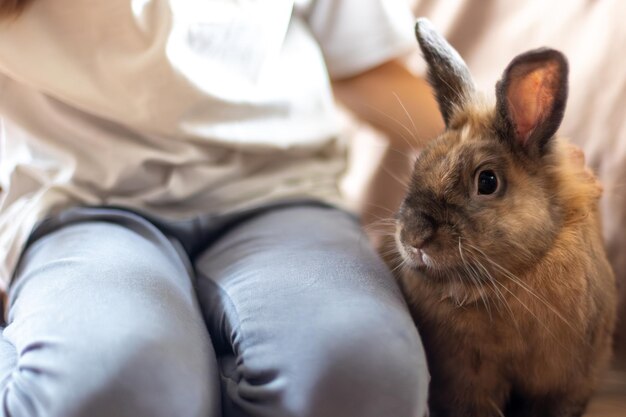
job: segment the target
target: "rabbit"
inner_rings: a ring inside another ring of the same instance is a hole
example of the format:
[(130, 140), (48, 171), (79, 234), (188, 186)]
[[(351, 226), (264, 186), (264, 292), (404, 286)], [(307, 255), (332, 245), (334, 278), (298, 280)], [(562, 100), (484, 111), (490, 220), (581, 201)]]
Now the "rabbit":
[(514, 57), (496, 85), (495, 105), (478, 93), (465, 62), (427, 20), (421, 17), (416, 24), (417, 39), (428, 67), (428, 80), (433, 89), (447, 129), (418, 155), (405, 197), (395, 217), (395, 232), (382, 253), (399, 282), (423, 341), (431, 375), (429, 405), (431, 417), (479, 417), (506, 416), (581, 417), (601, 373), (610, 360), (612, 332), (616, 313), (616, 282), (603, 247), (598, 207), (601, 190), (593, 175), (586, 175), (570, 156), (571, 149), (555, 135), (564, 115), (568, 89), (568, 63), (562, 52), (544, 47)]

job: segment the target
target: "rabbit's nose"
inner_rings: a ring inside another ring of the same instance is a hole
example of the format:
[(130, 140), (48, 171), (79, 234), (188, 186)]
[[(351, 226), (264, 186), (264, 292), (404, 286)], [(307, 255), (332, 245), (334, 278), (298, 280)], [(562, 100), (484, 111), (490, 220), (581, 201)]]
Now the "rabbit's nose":
[(428, 243), (432, 237), (432, 233), (428, 235), (412, 235), (404, 241), (406, 242), (406, 243), (416, 251), (423, 249)]
[(411, 248), (415, 251), (421, 250), (426, 244), (428, 240), (429, 239), (424, 239), (415, 238), (411, 239), (407, 242)]
[(416, 249), (421, 249), (431, 241), (436, 233), (437, 227), (436, 223), (432, 217), (424, 214), (420, 214), (415, 216), (414, 216), (404, 229), (402, 238), (406, 244)]

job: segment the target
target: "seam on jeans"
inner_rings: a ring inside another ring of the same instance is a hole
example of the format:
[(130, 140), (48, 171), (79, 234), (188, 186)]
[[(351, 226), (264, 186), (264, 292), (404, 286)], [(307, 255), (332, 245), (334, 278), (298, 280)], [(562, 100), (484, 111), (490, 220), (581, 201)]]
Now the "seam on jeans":
[[(222, 335), (222, 337), (228, 344), (228, 353), (234, 357), (235, 361), (235, 371), (232, 376), (225, 374), (221, 365), (220, 356), (226, 356), (223, 352), (217, 352), (218, 344), (215, 342), (213, 332), (208, 329), (216, 354), (218, 362), (218, 369), (222, 382), (226, 386), (222, 386), (222, 395), (228, 398), (234, 407), (242, 407), (250, 401), (254, 401), (249, 398), (242, 397), (238, 389), (243, 379), (248, 385), (261, 386), (265, 385), (277, 378), (278, 372), (267, 370), (268, 375), (261, 378), (246, 378), (240, 368), (245, 368), (245, 357), (244, 353), (246, 340), (248, 340), (243, 329), (243, 323), (240, 319), (238, 311), (235, 304), (232, 299), (224, 288), (218, 284), (205, 273), (201, 271), (197, 271), (198, 283), (202, 280), (206, 280), (212, 287), (216, 288), (218, 293), (221, 297), (220, 300), (225, 304), (224, 308), (228, 307), (233, 316), (233, 320), (238, 324), (239, 342), (236, 347), (230, 336)], [(237, 394), (233, 396), (229, 396), (231, 390), (227, 387), (231, 384), (236, 387)], [(224, 401), (222, 401), (222, 413), (226, 412)], [(222, 327), (217, 330), (223, 333), (226, 328)], [(231, 333), (232, 335), (232, 326), (228, 326)], [(201, 305), (202, 313), (204, 317), (204, 309)]]
[[(199, 285), (201, 280), (205, 280), (212, 287), (217, 290), (222, 309), (222, 310), (226, 315), (226, 311), (234, 316), (231, 317), (235, 320), (240, 332), (240, 339), (243, 339), (243, 333), (241, 327), (241, 321), (239, 317), (239, 313), (232, 299), (226, 291), (205, 273), (196, 269), (196, 291), (200, 297), (197, 298), (202, 298), (197, 286)], [(219, 326), (217, 330), (223, 334), (215, 335), (216, 338), (222, 338), (217, 340), (219, 342), (223, 340), (228, 344), (228, 352), (238, 356), (240, 352), (236, 351), (235, 344), (231, 337), (233, 329), (232, 325), (227, 320), (228, 330), (226, 326), (217, 325)], [(216, 341), (213, 341), (214, 347), (217, 347)], [(219, 343), (219, 347), (222, 347), (223, 343)], [(225, 334), (227, 330), (231, 334)], [(202, 312), (204, 316), (204, 309), (201, 305), (203, 311)], [(210, 332), (209, 332), (212, 337), (215, 336)]]
[[(245, 378), (239, 368), (245, 366), (245, 361), (242, 347), (236, 348), (230, 335), (221, 334), (221, 338), (228, 344), (229, 353), (235, 358), (235, 370), (234, 375), (228, 375), (224, 373), (221, 364), (220, 357), (225, 355), (222, 349), (222, 343), (217, 344), (215, 338), (220, 337), (213, 334), (216, 329), (212, 329), (207, 326), (208, 331), (217, 356), (218, 368), (221, 379), (225, 385), (232, 384), (238, 388), (241, 380)], [(236, 306), (226, 291), (205, 273), (201, 271), (196, 271), (198, 285), (202, 279), (209, 283), (208, 284), (217, 290), (221, 302), (227, 305), (232, 315), (238, 326), (239, 337), (242, 344), (245, 339), (242, 324)], [(234, 404), (238, 404), (238, 398), (231, 398), (229, 395), (230, 390), (222, 386), (222, 396), (227, 397), (230, 402)], [(223, 333), (226, 331), (226, 326), (222, 326), (219, 322), (217, 331)], [(204, 306), (200, 306), (203, 318), (205, 314)], [(223, 399), (222, 404), (222, 412), (225, 412), (225, 404)], [(226, 315), (226, 305), (223, 306), (224, 315)], [(228, 325), (231, 335), (232, 333), (232, 326)], [(196, 289), (199, 298), (201, 298), (197, 287)]]

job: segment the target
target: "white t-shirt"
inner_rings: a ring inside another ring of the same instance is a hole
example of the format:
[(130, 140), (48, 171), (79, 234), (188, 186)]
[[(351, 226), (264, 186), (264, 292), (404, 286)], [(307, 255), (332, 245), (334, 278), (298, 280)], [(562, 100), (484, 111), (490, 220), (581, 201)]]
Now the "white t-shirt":
[(0, 107), (2, 147), (0, 151), (0, 288), (6, 288), (23, 247), (34, 225), (47, 215), (72, 205), (120, 205), (171, 218), (183, 218), (205, 213), (224, 213), (287, 198), (313, 197), (340, 204), (337, 179), (344, 166), (329, 78), (353, 75), (415, 48), (412, 16), (405, 0), (308, 0), (302, 1), (228, 0), (113, 0), (102, 1), (36, 0), (19, 19), (0, 22)]

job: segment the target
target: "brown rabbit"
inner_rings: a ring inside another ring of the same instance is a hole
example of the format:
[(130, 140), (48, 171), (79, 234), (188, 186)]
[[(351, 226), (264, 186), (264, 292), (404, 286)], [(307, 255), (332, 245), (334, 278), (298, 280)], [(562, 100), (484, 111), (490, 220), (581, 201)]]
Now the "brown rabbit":
[(418, 40), (429, 67), (429, 77), (446, 124), (446, 131), (418, 156), (406, 198), (398, 211), (394, 246), (398, 258), (388, 260), (399, 279), (424, 342), (432, 377), (429, 402), (432, 417), (473, 417), (508, 416), (574, 417), (582, 415), (599, 375), (609, 360), (616, 305), (615, 280), (603, 249), (597, 205), (601, 190), (593, 178), (572, 162), (565, 144), (553, 137), (563, 117), (567, 94), (567, 61), (559, 51), (541, 48), (519, 55), (510, 63), (496, 87), (496, 105), (490, 107), (477, 93), (467, 67), (456, 51), (435, 31), (427, 20), (419, 19), (416, 28)]

